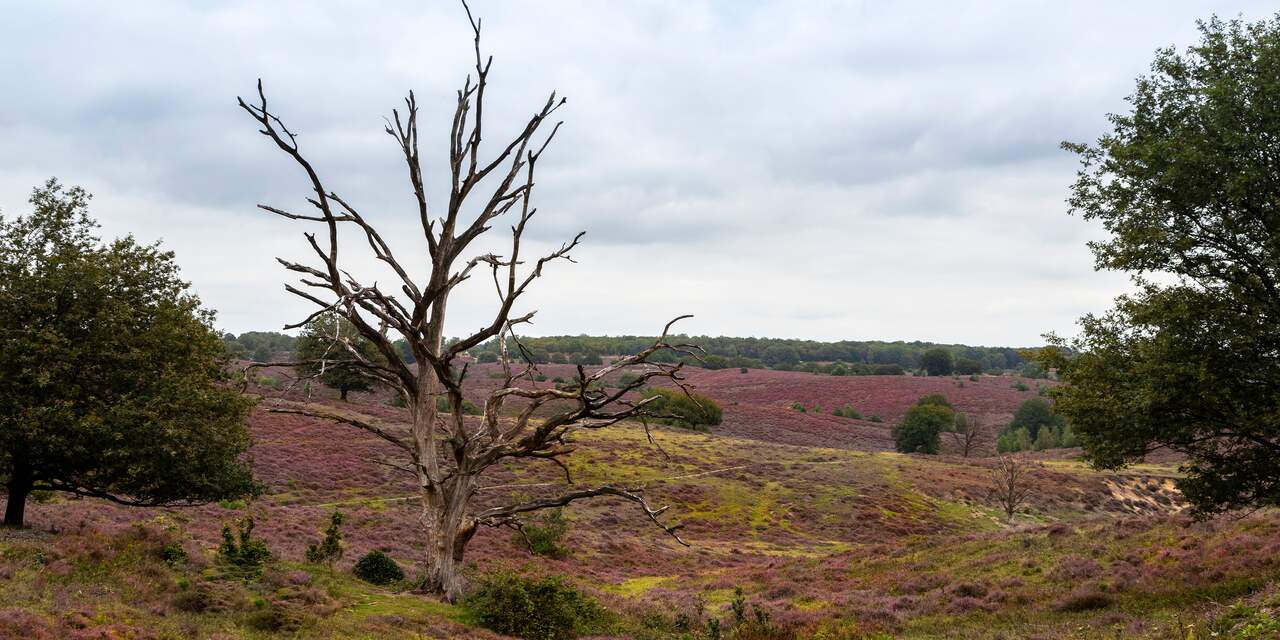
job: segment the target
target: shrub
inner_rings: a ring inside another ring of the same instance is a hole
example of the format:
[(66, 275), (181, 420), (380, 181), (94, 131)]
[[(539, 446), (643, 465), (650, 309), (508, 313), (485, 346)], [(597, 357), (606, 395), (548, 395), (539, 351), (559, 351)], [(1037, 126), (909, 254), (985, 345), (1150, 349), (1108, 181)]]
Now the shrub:
[(404, 579), (404, 573), (397, 563), (389, 556), (379, 550), (373, 550), (361, 557), (353, 567), (352, 571), (355, 576), (367, 582), (377, 585), (387, 585)]
[(862, 415), (854, 406), (846, 406), (842, 408), (838, 408), (833, 411), (833, 415), (853, 419), (862, 419)]
[(177, 567), (186, 563), (189, 559), (187, 552), (181, 542), (177, 541), (172, 541), (163, 545), (160, 551), (161, 558), (164, 562), (172, 567)]
[[(481, 411), (479, 407), (473, 403), (464, 399), (462, 402), (461, 410), (464, 415), (480, 415)], [(446, 413), (451, 412), (451, 407), (448, 398), (444, 396), (438, 396), (436, 399), (436, 405), (437, 411)]]
[(1112, 599), (1104, 593), (1091, 590), (1082, 590), (1070, 594), (1055, 606), (1056, 610), (1062, 612), (1078, 612), (1094, 610), (1105, 608), (1111, 605)]
[(535, 579), (508, 572), (496, 572), (482, 576), (472, 594), (465, 600), (465, 604), (480, 625), (498, 633), (517, 636), (530, 640), (564, 640), (588, 633), (604, 619), (604, 610), (594, 602), (560, 577), (550, 576)]
[(879, 423), (883, 422), (883, 419), (878, 415), (873, 414), (867, 418), (870, 422)]
[(1013, 389), (1019, 391), (1028, 391), (1029, 387), (1025, 384), (1021, 382), (1018, 382), (1010, 386)]
[(270, 560), (271, 554), (264, 541), (251, 538), (255, 523), (251, 516), (246, 516), (237, 523), (237, 534), (233, 533), (230, 525), (224, 525), (222, 532), (223, 540), (217, 551), (216, 559), (226, 570), (245, 578), (260, 576), (264, 564)]
[(531, 522), (521, 525), (514, 538), (517, 545), (536, 555), (558, 558), (568, 555), (568, 549), (561, 543), (569, 527), (569, 522), (564, 516), (561, 508), (554, 508), (543, 513), (537, 522)]
[(708, 426), (721, 424), (723, 410), (709, 397), (698, 394), (687, 394), (679, 390), (660, 387), (652, 387), (642, 391), (643, 399), (656, 398), (645, 405), (646, 411), (655, 415), (658, 422), (675, 426), (703, 430)]
[(343, 515), (335, 510), (330, 517), (330, 523), (324, 532), (324, 538), (319, 542), (308, 545), (306, 552), (306, 561), (315, 564), (326, 564), (331, 568), (334, 562), (341, 559), (344, 551), (340, 527), (343, 521)]
[(748, 372), (748, 368), (746, 367), (740, 367), (739, 369), (739, 373), (742, 374), (747, 374)]
[(794, 402), (791, 406), (792, 409), (803, 413), (806, 412), (806, 407), (802, 403), (798, 402)]

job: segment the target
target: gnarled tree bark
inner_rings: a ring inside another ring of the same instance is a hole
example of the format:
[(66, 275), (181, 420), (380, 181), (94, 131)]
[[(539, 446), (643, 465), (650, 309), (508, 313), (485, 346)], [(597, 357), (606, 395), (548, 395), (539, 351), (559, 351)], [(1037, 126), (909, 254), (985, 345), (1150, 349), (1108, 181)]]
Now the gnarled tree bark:
[[(311, 265), (278, 259), (286, 269), (301, 275), (298, 285), (286, 284), (286, 290), (317, 305), (317, 312), (288, 328), (299, 327), (320, 314), (334, 312), (345, 318), (378, 349), (379, 358), (367, 358), (348, 343), (343, 345), (364, 374), (398, 391), (409, 409), (411, 426), (408, 434), (357, 418), (306, 406), (275, 406), (273, 410), (318, 416), (367, 431), (392, 444), (407, 460), (401, 468), (413, 474), (419, 488), (428, 564), (426, 587), (452, 601), (463, 595), (459, 568), (467, 545), (479, 526), (518, 526), (520, 515), (602, 495), (637, 502), (646, 517), (683, 544), (676, 527), (663, 524), (639, 487), (601, 486), (570, 491), (561, 495), (477, 511), (471, 506), (483, 472), (495, 464), (513, 459), (557, 462), (573, 450), (566, 438), (577, 429), (600, 429), (646, 413), (646, 400), (636, 400), (634, 391), (660, 377), (679, 383), (681, 364), (651, 362), (652, 355), (666, 350), (690, 354), (693, 347), (669, 343), (670, 322), (650, 347), (590, 373), (580, 367), (574, 382), (550, 388), (533, 384), (537, 369), (522, 355), (508, 356), (506, 345), (519, 343), (515, 328), (532, 320), (534, 312), (513, 316), (513, 307), (550, 261), (567, 260), (584, 235), (580, 233), (553, 252), (531, 261), (521, 254), (521, 239), (536, 210), (530, 205), (536, 164), (561, 124), (557, 123), (544, 133), (552, 115), (566, 102), (552, 93), (519, 133), (486, 161), (480, 161), (484, 102), (490, 63), (480, 55), (480, 26), (464, 3), (474, 34), (475, 70), (458, 93), (449, 138), (450, 193), (442, 216), (430, 215), (418, 148), (418, 108), (413, 92), (407, 96), (404, 113), (394, 110), (386, 128), (403, 155), (430, 264), (425, 274), (412, 275), (377, 231), (353, 205), (323, 183), (317, 170), (302, 154), (296, 137), (270, 108), (260, 80), (255, 104), (239, 99), (239, 106), (257, 122), (261, 131), (305, 172), (312, 194), (306, 199), (315, 212), (302, 214), (263, 204), (262, 209), (287, 219), (318, 224), (324, 234), (304, 233), (316, 259)], [(452, 292), (478, 269), (491, 273), (498, 306), (490, 324), (446, 346), (444, 339), (448, 306)], [(482, 417), (468, 421), (462, 413), (465, 351), (493, 338), (501, 344), (502, 385), (486, 399)], [(360, 231), (373, 254), (393, 275), (397, 292), (362, 283), (341, 268), (338, 231), (343, 224)], [(489, 253), (463, 258), (469, 246), (503, 216), (512, 215), (510, 250), (505, 256)], [(640, 373), (622, 387), (607, 390), (600, 384), (607, 375), (624, 370)], [(402, 358), (391, 336), (404, 337), (414, 355), (412, 364)], [(507, 398), (520, 398), (524, 405), (511, 416), (502, 411)], [(544, 406), (552, 415), (538, 421), (532, 417)], [(448, 413), (437, 409), (439, 397), (447, 398)], [(463, 207), (479, 212), (463, 220)], [(495, 187), (479, 195), (481, 182)]]

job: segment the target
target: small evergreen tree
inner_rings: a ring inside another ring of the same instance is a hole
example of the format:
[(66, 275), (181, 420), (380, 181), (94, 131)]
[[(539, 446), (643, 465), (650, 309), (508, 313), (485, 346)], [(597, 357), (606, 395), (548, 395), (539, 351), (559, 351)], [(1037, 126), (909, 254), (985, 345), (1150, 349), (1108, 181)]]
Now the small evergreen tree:
[(233, 532), (231, 525), (224, 525), (222, 532), (223, 540), (217, 551), (217, 560), (227, 571), (240, 578), (253, 578), (261, 574), (263, 565), (271, 559), (272, 555), (264, 542), (251, 536), (256, 523), (252, 517), (247, 515), (236, 523), (237, 531)]
[(315, 564), (324, 564), (331, 568), (333, 564), (343, 556), (344, 551), (343, 538), (340, 528), (344, 518), (342, 513), (336, 510), (331, 514), (329, 525), (324, 532), (324, 536), (320, 542), (309, 545), (306, 551), (306, 561)]

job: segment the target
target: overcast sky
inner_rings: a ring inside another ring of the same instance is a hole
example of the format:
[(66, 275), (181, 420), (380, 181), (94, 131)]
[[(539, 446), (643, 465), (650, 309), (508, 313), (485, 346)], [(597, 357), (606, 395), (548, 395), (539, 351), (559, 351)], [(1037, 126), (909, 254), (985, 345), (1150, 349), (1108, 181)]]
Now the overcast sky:
[[(1046, 330), (1071, 335), (1078, 315), (1103, 309), (1129, 285), (1124, 275), (1094, 272), (1085, 242), (1100, 235), (1097, 226), (1068, 215), (1064, 201), (1077, 164), (1057, 143), (1098, 138), (1159, 47), (1196, 41), (1195, 20), (1213, 14), (1262, 19), (1274, 3), (1237, 2), (505, 2), (473, 0), (485, 26), (484, 48), (495, 57), (487, 110), (490, 142), (516, 130), (553, 88), (569, 99), (561, 132), (541, 163), (531, 247), (546, 252), (580, 229), (588, 231), (575, 263), (551, 267), (523, 307), (539, 310), (533, 335), (653, 333), (671, 316), (692, 312), (683, 329), (698, 334), (839, 339), (903, 339), (997, 345), (1032, 345)], [(359, 205), (405, 257), (425, 254), (403, 165), (382, 121), (410, 88), (417, 92), (429, 193), (442, 211), (447, 132), (455, 92), (470, 68), (469, 28), (456, 2), (0, 2), (0, 212), (25, 213), (30, 188), (51, 175), (95, 192), (93, 210), (109, 236), (129, 233), (174, 249), (185, 274), (226, 331), (274, 330), (309, 313), (308, 303), (287, 295), (275, 256), (304, 258), (303, 226), (255, 210), (258, 202), (299, 209), (307, 190), (301, 175), (234, 104), (262, 76), (270, 99), (332, 188)], [(452, 302), (451, 336), (488, 324), (494, 294), (479, 281)], [(346, 249), (356, 272), (389, 283), (388, 274), (375, 272), (353, 236)]]

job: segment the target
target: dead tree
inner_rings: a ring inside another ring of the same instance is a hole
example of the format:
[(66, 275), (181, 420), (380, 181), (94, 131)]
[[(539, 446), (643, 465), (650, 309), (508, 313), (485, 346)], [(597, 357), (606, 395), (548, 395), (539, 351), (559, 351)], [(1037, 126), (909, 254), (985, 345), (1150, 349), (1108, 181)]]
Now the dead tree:
[[(531, 260), (522, 253), (521, 239), (536, 210), (531, 206), (536, 165), (561, 124), (547, 125), (566, 101), (553, 93), (513, 138), (482, 160), (485, 95), (492, 58), (481, 57), (480, 24), (463, 3), (474, 34), (475, 70), (458, 93), (449, 136), (450, 191), (441, 215), (429, 208), (419, 155), (418, 106), (410, 91), (403, 112), (394, 109), (386, 127), (403, 157), (430, 264), (423, 273), (412, 273), (354, 204), (324, 184), (317, 168), (304, 156), (298, 138), (271, 109), (259, 80), (256, 104), (240, 99), (238, 105), (256, 121), (262, 133), (301, 168), (309, 181), (308, 202), (313, 211), (298, 213), (265, 204), (259, 208), (289, 220), (317, 225), (321, 233), (303, 233), (315, 257), (311, 264), (276, 259), (289, 271), (300, 274), (299, 284), (287, 284), (285, 290), (316, 305), (316, 312), (290, 329), (329, 312), (342, 316), (377, 349), (377, 357), (369, 357), (347, 342), (346, 352), (366, 374), (400, 393), (408, 408), (412, 424), (408, 433), (312, 405), (277, 406), (268, 410), (316, 416), (370, 432), (396, 448), (404, 456), (398, 467), (413, 475), (419, 488), (427, 554), (426, 588), (452, 601), (463, 593), (459, 570), (466, 546), (479, 526), (515, 526), (524, 514), (602, 495), (635, 502), (647, 518), (682, 544), (677, 529), (658, 518), (666, 509), (650, 507), (640, 488), (608, 484), (481, 510), (471, 506), (482, 474), (496, 463), (550, 461), (569, 474), (561, 458), (574, 450), (567, 439), (575, 430), (603, 428), (646, 413), (645, 400), (635, 400), (632, 392), (660, 377), (679, 383), (682, 364), (650, 361), (661, 350), (693, 355), (687, 346), (672, 344), (667, 337), (674, 319), (648, 348), (589, 373), (580, 366), (574, 382), (549, 388), (534, 384), (535, 368), (522, 354), (515, 328), (532, 320), (535, 312), (515, 313), (516, 304), (549, 262), (567, 260), (582, 238), (582, 232), (553, 252)], [(457, 341), (444, 344), (450, 293), (479, 272), (491, 275), (498, 305), (491, 322)], [(480, 418), (465, 419), (461, 408), (466, 367), (460, 355), (493, 338), (501, 345), (502, 385), (487, 397)], [(338, 246), (341, 228), (354, 228), (395, 284), (363, 283), (344, 269)], [(509, 252), (465, 256), (469, 246), (504, 216), (511, 218)], [(640, 371), (621, 387), (607, 389), (599, 382), (617, 370)], [(407, 341), (415, 361), (408, 364), (392, 341), (398, 336)], [(512, 415), (503, 414), (504, 402), (514, 398), (522, 403)], [(443, 395), (451, 411), (439, 412), (436, 400)], [(550, 416), (535, 420), (540, 408)], [(519, 354), (508, 356), (509, 342)]]
[(949, 432), (956, 450), (964, 457), (968, 457), (986, 440), (986, 432), (981, 425), (975, 421), (971, 421), (965, 414), (957, 412), (953, 428)]
[(1012, 456), (999, 456), (993, 472), (993, 478), (995, 486), (992, 495), (1001, 508), (1006, 514), (1007, 521), (1011, 521), (1013, 517), (1026, 502), (1032, 492), (1033, 469), (1030, 465)]

